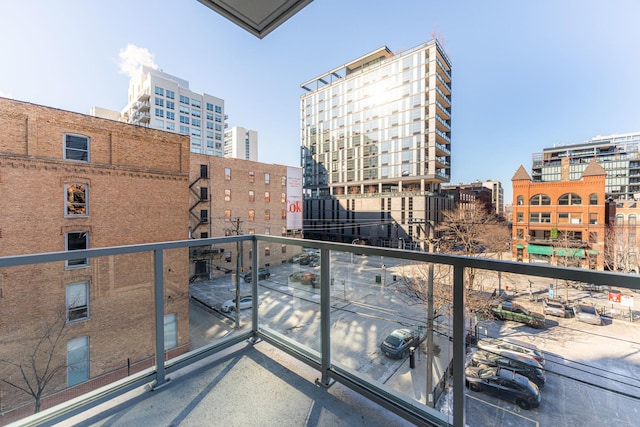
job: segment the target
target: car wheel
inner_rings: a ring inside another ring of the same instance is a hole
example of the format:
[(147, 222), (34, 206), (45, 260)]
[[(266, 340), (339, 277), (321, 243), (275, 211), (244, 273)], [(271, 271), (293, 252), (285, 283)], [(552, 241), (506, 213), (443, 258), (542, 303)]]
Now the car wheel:
[(531, 407), (530, 403), (525, 400), (521, 399), (518, 399), (516, 402), (518, 406), (522, 409), (527, 410), (529, 410)]
[(408, 353), (408, 351), (406, 349), (402, 352), (401, 357), (403, 359), (405, 359), (407, 357)]
[(478, 392), (482, 391), (481, 390), (481, 388), (478, 384), (474, 383), (470, 383), (469, 387), (471, 391)]

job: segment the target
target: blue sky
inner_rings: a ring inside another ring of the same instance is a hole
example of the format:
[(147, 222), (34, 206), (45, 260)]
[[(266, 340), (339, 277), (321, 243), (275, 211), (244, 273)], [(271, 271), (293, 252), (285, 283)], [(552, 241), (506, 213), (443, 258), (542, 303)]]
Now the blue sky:
[(400, 0), (395, 2), (356, 0), (316, 0), (261, 41), (194, 0), (171, 1), (123, 0), (100, 2), (81, 0), (25, 0), (8, 2), (0, 7), (0, 96), (87, 114), (92, 105), (119, 110), (126, 104), (129, 76), (123, 72), (121, 53), (130, 45), (138, 47), (125, 52), (148, 52), (148, 59), (166, 72), (190, 81), (190, 89), (224, 98), (230, 126), (238, 125), (259, 131), (259, 162), (299, 166), (300, 84), (385, 44), (393, 51), (409, 49), (438, 36), (453, 64), (452, 149), (452, 183), (491, 179), (501, 180), (510, 203), (512, 176), (521, 164), (530, 171), (531, 155), (555, 144), (579, 143), (598, 135), (640, 131), (640, 0), (518, 0), (486, 1)]

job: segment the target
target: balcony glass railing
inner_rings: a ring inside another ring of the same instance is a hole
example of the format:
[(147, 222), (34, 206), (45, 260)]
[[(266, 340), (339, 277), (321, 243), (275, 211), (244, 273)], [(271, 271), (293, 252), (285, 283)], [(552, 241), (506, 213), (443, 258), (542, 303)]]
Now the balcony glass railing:
[[(554, 266), (406, 251), (404, 238), (392, 243), (393, 249), (266, 236), (248, 235), (0, 258), (2, 324), (0, 330), (1, 378), (23, 386), (54, 367), (57, 373), (42, 385), (41, 412), (33, 415), (35, 398), (2, 382), (3, 421), (18, 421), (23, 424), (54, 423), (145, 384), (172, 386), (165, 376), (247, 339), (263, 339), (319, 371), (319, 384), (337, 380), (417, 425), (591, 425), (594, 419), (605, 420), (598, 425), (634, 425), (640, 381), (636, 372), (640, 362), (639, 315), (633, 301), (640, 291), (640, 276)], [(515, 339), (541, 351), (545, 363), (508, 352), (487, 339)], [(477, 369), (473, 364), (512, 363), (492, 356), (496, 352), (523, 363), (511, 366), (539, 385), (507, 371)], [(545, 299), (567, 301), (567, 307), (543, 320), (528, 312), (543, 312)], [(517, 377), (514, 390), (498, 397), (490, 393), (493, 373), (507, 387)], [(588, 250), (571, 252), (577, 262), (587, 263)], [(50, 367), (29, 362), (54, 354)], [(493, 310), (492, 301), (503, 305)], [(50, 347), (37, 346), (45, 340)]]

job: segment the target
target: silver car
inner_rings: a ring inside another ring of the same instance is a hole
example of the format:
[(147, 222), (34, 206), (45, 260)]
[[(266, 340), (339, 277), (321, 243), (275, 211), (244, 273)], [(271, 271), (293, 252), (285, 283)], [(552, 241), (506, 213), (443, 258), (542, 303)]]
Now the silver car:
[(580, 321), (586, 323), (596, 325), (602, 325), (602, 320), (600, 315), (596, 307), (594, 306), (583, 304), (578, 304), (574, 306), (575, 318)]
[(532, 344), (508, 337), (503, 338), (483, 338), (478, 341), (477, 345), (480, 349), (504, 356), (505, 357), (519, 356), (528, 358), (535, 361), (544, 367), (545, 361), (543, 353), (539, 348)]

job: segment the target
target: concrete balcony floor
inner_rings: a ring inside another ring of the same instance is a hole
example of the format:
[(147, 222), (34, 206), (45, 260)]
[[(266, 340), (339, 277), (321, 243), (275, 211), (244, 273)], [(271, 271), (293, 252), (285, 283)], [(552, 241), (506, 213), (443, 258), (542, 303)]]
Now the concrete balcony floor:
[(319, 372), (267, 343), (262, 341), (254, 345), (242, 343), (207, 358), (169, 375), (170, 382), (162, 387), (153, 391), (143, 388), (132, 391), (56, 425), (64, 426), (234, 426), (316, 426), (320, 427), (359, 426), (375, 427), (408, 426), (412, 424), (339, 383), (333, 383), (328, 389), (315, 384)]

